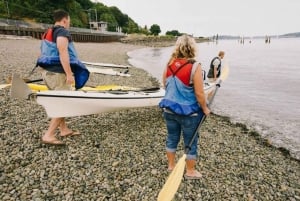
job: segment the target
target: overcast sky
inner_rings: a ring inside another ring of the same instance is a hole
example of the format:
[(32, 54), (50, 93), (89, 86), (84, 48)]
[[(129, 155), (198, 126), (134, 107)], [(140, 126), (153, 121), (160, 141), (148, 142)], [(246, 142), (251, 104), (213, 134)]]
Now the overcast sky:
[[(211, 36), (216, 34), (223, 35), (239, 35), (249, 36), (281, 34), (295, 32), (300, 32), (300, 0), (97, 0), (107, 6), (117, 6), (122, 12), (127, 14), (136, 22), (141, 26), (147, 25), (148, 29), (152, 24), (159, 24), (163, 34), (167, 31), (176, 29), (180, 32), (192, 34), (195, 36)], [(92, 1), (97, 2), (96, 0)]]

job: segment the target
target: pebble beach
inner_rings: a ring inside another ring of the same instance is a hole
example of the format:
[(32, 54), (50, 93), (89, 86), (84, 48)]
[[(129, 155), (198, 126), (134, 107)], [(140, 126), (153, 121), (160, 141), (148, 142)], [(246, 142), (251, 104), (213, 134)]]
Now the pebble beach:
[[(66, 146), (53, 146), (42, 144), (40, 140), (48, 125), (49, 120), (43, 108), (33, 101), (12, 99), (9, 96), (9, 88), (0, 89), (0, 200), (6, 201), (13, 200), (28, 200), (41, 201), (45, 200), (62, 201), (105, 201), (155, 201), (168, 176), (165, 148), (166, 129), (161, 110), (157, 107), (140, 108), (108, 113), (70, 118), (65, 119), (72, 130), (79, 130), (82, 135), (60, 139), (66, 142)], [(292, 158), (286, 150), (274, 148), (268, 141), (261, 138), (259, 134), (238, 123), (232, 124), (228, 118), (212, 114), (206, 120), (201, 130), (199, 145), (199, 159), (196, 167), (204, 175), (201, 180), (183, 180), (173, 200), (178, 201), (218, 200), (246, 201), (263, 200), (283, 200), (300, 201), (300, 162)], [(15, 38), (0, 37), (0, 83), (4, 84), (13, 73), (17, 73), (26, 78), (34, 66), (39, 52), (40, 41), (28, 38)], [(128, 52), (145, 46), (120, 43), (75, 43), (79, 58), (84, 61), (111, 63), (128, 65)], [(87, 85), (101, 85), (112, 84), (136, 87), (160, 87), (159, 81), (151, 76), (145, 71), (136, 66), (129, 69), (130, 77), (123, 77), (92, 74)], [(38, 70), (29, 79), (36, 79), (42, 78)], [(178, 150), (177, 155), (178, 159), (184, 154), (182, 144)]]

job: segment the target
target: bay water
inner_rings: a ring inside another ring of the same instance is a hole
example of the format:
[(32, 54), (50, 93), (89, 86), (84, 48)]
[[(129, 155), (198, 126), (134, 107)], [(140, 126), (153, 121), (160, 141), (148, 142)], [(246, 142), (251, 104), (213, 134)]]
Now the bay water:
[[(202, 63), (202, 68), (208, 72), (211, 59), (216, 56), (220, 50), (225, 51), (225, 56), (222, 63), (229, 66), (229, 75), (226, 81), (222, 83), (221, 89), (219, 90), (212, 107), (213, 112), (220, 115), (230, 117), (231, 121), (242, 123), (255, 130), (277, 147), (282, 147), (290, 151), (291, 156), (300, 160), (300, 57), (300, 38), (274, 39), (266, 45), (263, 39), (253, 39), (242, 44), (235, 40), (220, 40), (217, 44), (212, 42), (202, 43), (198, 44), (198, 52), (197, 60)], [(132, 51), (128, 53), (130, 63), (134, 66), (142, 68), (161, 81), (163, 71), (169, 59), (174, 47), (168, 47), (166, 48), (145, 48)]]

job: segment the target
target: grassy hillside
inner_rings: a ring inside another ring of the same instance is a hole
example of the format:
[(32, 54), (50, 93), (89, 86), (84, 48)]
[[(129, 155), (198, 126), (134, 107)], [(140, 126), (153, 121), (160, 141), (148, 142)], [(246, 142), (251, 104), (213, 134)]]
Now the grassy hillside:
[(52, 16), (53, 11), (57, 9), (63, 9), (69, 12), (71, 17), (72, 26), (77, 27), (89, 28), (89, 18), (91, 21), (95, 21), (97, 16), (97, 21), (104, 21), (108, 22), (108, 31), (115, 31), (117, 26), (121, 27), (124, 33), (138, 33), (141, 29), (136, 22), (127, 15), (123, 13), (116, 7), (108, 7), (101, 3), (94, 3), (89, 0), (23, 0), (2, 0), (0, 3), (0, 18), (4, 18), (19, 19), (23, 20), (25, 19), (37, 22), (44, 23), (53, 23)]

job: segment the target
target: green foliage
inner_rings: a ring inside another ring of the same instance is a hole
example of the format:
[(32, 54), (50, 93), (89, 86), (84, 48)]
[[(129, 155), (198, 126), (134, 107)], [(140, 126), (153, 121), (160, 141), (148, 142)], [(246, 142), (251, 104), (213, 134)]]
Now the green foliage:
[[(96, 15), (97, 17), (97, 21), (103, 21), (108, 22), (108, 31), (115, 31), (117, 27), (121, 27), (124, 33), (139, 33), (141, 30), (137, 23), (133, 20), (127, 15), (123, 13), (116, 7), (109, 7), (101, 3), (94, 3), (89, 0), (0, 0), (0, 18), (25, 19), (29, 19), (37, 22), (53, 24), (52, 14), (54, 10), (58, 9), (62, 9), (66, 10), (70, 14), (72, 26), (76, 27), (80, 27), (89, 28), (89, 20), (96, 21)], [(7, 11), (7, 6), (6, 1), (8, 4), (10, 16), (8, 16)]]
[(150, 30), (151, 34), (157, 36), (161, 31), (160, 26), (156, 24), (153, 24), (150, 28)]
[(183, 34), (181, 33), (177, 30), (171, 30), (173, 31), (168, 31), (167, 30), (166, 35), (175, 36), (180, 36)]
[(129, 17), (128, 24), (127, 29), (128, 27), (127, 32), (128, 34), (135, 33), (139, 33), (139, 28), (137, 24), (130, 18)]
[(7, 18), (8, 17), (7, 14), (8, 16), (7, 11), (5, 1), (0, 1), (0, 17), (3, 18)]
[(139, 28), (139, 33), (147, 35), (150, 35), (151, 34), (150, 31), (149, 31), (147, 26), (145, 24), (144, 28), (139, 27), (141, 28)]

